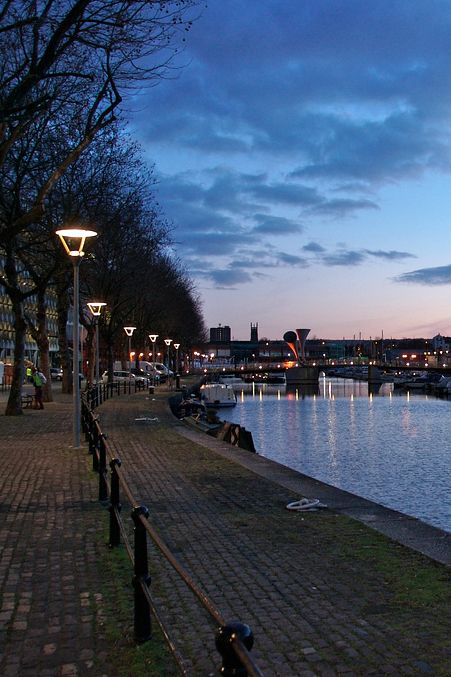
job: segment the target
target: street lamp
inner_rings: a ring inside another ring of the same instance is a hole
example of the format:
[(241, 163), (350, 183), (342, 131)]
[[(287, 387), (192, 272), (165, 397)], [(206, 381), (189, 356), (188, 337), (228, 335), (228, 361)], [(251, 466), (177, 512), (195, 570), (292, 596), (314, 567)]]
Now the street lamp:
[(129, 367), (129, 372), (131, 375), (131, 338), (136, 327), (134, 326), (127, 326), (123, 328), (125, 332), (128, 337), (128, 347)]
[(96, 333), (96, 353), (95, 374), (96, 384), (98, 384), (100, 379), (99, 376), (99, 319), (102, 308), (107, 304), (104, 302), (88, 302), (87, 304), (90, 311), (94, 318)]
[[(170, 370), (170, 344), (172, 343), (172, 339), (166, 338), (168, 339), (164, 339), (164, 343), (166, 344), (167, 348), (167, 363), (168, 371)], [(168, 372), (168, 377), (169, 377), (169, 373)]]
[(151, 340), (152, 344), (152, 362), (153, 366), (152, 371), (152, 385), (155, 386), (155, 375), (156, 371), (155, 362), (155, 346), (156, 340), (159, 336), (155, 334), (150, 335), (149, 333), (149, 339)]
[(176, 368), (175, 370), (177, 375), (179, 371), (179, 352), (180, 344), (178, 343), (174, 343), (174, 347), (176, 350)]
[(80, 448), (80, 392), (79, 367), (79, 266), (84, 253), (83, 249), (87, 238), (96, 236), (97, 232), (80, 228), (71, 228), (55, 231), (60, 239), (67, 254), (71, 257), (73, 265), (73, 370), (73, 439), (75, 448)]

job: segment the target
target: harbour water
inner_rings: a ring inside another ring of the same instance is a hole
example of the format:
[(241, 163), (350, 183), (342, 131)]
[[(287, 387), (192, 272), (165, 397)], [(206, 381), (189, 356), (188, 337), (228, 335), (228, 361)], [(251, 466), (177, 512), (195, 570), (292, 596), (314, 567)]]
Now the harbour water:
[(302, 396), (301, 392), (286, 393), (283, 387), (256, 384), (249, 390), (237, 391), (238, 406), (225, 417), (251, 430), (258, 453), (307, 475), (404, 513), (451, 532), (451, 401), (439, 399), (432, 395), (393, 392), (393, 384), (383, 384), (378, 394), (369, 396), (367, 383), (342, 379), (321, 379), (319, 395)]

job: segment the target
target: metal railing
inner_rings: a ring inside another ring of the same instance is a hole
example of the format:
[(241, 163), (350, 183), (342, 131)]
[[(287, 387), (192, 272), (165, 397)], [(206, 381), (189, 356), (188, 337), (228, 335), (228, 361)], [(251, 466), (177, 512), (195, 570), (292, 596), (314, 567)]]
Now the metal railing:
[(84, 391), (82, 399), (86, 402), (91, 409), (94, 409), (110, 397), (124, 395), (138, 392), (146, 389), (153, 390), (153, 386), (147, 386), (143, 381), (127, 380), (122, 381), (116, 381), (105, 383), (101, 382), (96, 384), (88, 385), (87, 389)]
[[(257, 666), (250, 654), (254, 640), (251, 628), (247, 625), (238, 621), (226, 623), (221, 613), (175, 557), (149, 521), (149, 512), (146, 506), (140, 504), (133, 495), (125, 476), (121, 460), (112, 454), (93, 409), (104, 400), (119, 392), (114, 389), (109, 388), (93, 394), (85, 393), (82, 398), (82, 427), (92, 458), (93, 468), (98, 474), (98, 501), (108, 502), (109, 518), (109, 545), (111, 549), (123, 542), (134, 570), (133, 584), (134, 592), (134, 636), (136, 642), (141, 643), (151, 639), (151, 614), (158, 624), (178, 666), (182, 674), (187, 674), (184, 664), (185, 662), (162, 619), (150, 593), (150, 578), (148, 564), (148, 544), (147, 537), (149, 537), (165, 559), (169, 563), (210, 616), (216, 624), (215, 645), (222, 659), (222, 666), (220, 671), (223, 676), (262, 677), (262, 673)], [(133, 545), (128, 537), (127, 530), (121, 515), (121, 492), (132, 507), (131, 518), (133, 522)]]

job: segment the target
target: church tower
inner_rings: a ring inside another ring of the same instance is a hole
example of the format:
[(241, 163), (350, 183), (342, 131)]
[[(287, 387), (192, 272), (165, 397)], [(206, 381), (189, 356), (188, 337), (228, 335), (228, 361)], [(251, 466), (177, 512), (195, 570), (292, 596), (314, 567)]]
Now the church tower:
[(257, 344), (258, 342), (258, 323), (253, 324), (252, 322), (251, 324), (251, 334), (250, 339), (251, 343), (253, 343)]

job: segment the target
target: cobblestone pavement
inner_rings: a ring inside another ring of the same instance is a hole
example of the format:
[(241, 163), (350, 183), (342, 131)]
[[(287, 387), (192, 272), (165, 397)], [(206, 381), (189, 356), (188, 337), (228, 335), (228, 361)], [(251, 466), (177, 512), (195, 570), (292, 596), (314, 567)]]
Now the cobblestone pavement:
[[(97, 412), (111, 452), (119, 457), (136, 501), (149, 507), (150, 521), (197, 584), (204, 590), (225, 619), (248, 623), (256, 637), (252, 654), (265, 676), (404, 675), (451, 675), (450, 627), (446, 594), (445, 567), (390, 541), (355, 521), (327, 510), (314, 513), (291, 513), (284, 506), (299, 496), (221, 456), (199, 442), (187, 439), (167, 410), (165, 394), (150, 396), (143, 394), (106, 401)], [(117, 675), (115, 664), (110, 664), (108, 639), (105, 633), (105, 584), (101, 568), (102, 544), (98, 537), (99, 522), (107, 523), (108, 513), (97, 501), (97, 486), (85, 450), (71, 449), (71, 401), (49, 403), (43, 412), (26, 410), (22, 417), (0, 417), (0, 451), (3, 463), (0, 478), (0, 592), (0, 676)], [(217, 674), (219, 659), (214, 646), (215, 627), (207, 613), (151, 544), (149, 561), (152, 594), (171, 630), (171, 635), (185, 659), (188, 673), (196, 677)], [(130, 507), (122, 496), (124, 521), (129, 522)]]
[(99, 547), (94, 537), (102, 514), (96, 499), (96, 485), (90, 472), (85, 452), (67, 447), (71, 436), (71, 408), (69, 403), (50, 403), (41, 411), (26, 410), (22, 417), (6, 417), (0, 414), (0, 450), (2, 469), (0, 476), (0, 589), (1, 593), (0, 628), (0, 674), (4, 677), (20, 676), (102, 674), (94, 671), (103, 663), (108, 669), (108, 658), (105, 651), (103, 625), (103, 599), (98, 568)]

